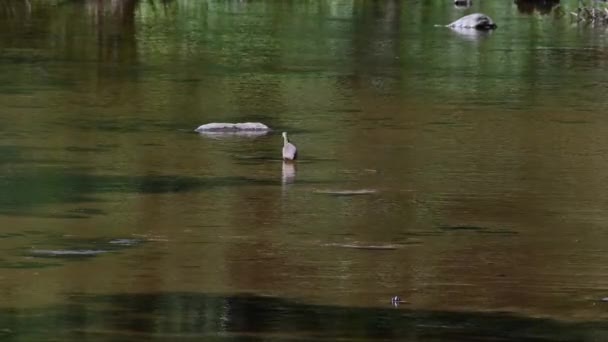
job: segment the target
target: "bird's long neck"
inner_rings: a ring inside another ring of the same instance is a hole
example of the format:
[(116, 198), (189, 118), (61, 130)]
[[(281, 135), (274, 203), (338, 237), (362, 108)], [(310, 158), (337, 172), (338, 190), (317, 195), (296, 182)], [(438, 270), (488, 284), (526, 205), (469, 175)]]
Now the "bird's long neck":
[(284, 145), (287, 145), (285, 144), (289, 143), (288, 139), (286, 135), (283, 136), (284, 141)]

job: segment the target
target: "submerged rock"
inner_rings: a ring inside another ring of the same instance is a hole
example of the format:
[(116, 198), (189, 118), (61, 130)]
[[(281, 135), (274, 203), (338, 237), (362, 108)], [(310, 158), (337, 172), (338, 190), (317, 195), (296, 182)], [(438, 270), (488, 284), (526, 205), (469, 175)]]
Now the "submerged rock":
[(373, 189), (369, 189), (349, 190), (333, 190), (329, 189), (327, 190), (316, 190), (313, 192), (320, 194), (325, 194), (337, 196), (349, 196), (366, 195), (373, 194), (377, 193), (377, 190)]
[(399, 249), (399, 246), (391, 244), (382, 244), (376, 245), (357, 243), (329, 243), (324, 245), (328, 247), (335, 247), (351, 249), (369, 250), (390, 251)]
[(31, 251), (32, 254), (38, 256), (93, 256), (109, 252), (108, 250), (91, 250), (87, 249), (81, 250), (48, 250), (36, 249)]

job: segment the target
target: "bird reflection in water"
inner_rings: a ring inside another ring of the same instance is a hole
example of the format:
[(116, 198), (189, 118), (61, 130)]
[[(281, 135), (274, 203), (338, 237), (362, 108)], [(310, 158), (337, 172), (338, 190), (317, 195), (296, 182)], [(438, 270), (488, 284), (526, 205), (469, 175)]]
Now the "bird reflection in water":
[(288, 140), (286, 131), (282, 133), (283, 140), (283, 144), (282, 155), (283, 159), (282, 170), (282, 184), (289, 184), (294, 182), (296, 173), (296, 169), (294, 161), (297, 157), (297, 148)]
[(285, 184), (290, 184), (294, 182), (295, 180), (296, 172), (296, 168), (295, 163), (288, 161), (283, 161), (282, 166), (282, 183)]

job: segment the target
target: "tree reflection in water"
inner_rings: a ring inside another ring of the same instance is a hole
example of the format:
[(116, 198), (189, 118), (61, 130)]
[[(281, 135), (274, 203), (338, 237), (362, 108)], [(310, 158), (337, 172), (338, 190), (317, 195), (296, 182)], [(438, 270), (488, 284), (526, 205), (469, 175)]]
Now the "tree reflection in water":
[(549, 319), (525, 317), (507, 313), (451, 312), (410, 310), (403, 306), (397, 309), (391, 307), (387, 300), (387, 308), (355, 308), (304, 304), (278, 298), (246, 295), (232, 296), (212, 296), (195, 293), (153, 293), (149, 294), (123, 294), (102, 296), (72, 295), (68, 304), (40, 309), (25, 309), (18, 312), (11, 310), (0, 311), (0, 321), (4, 335), (19, 339), (34, 339), (43, 337), (48, 340), (74, 338), (81, 340), (96, 340), (101, 337), (126, 341), (160, 338), (217, 338), (224, 340), (251, 338), (262, 340), (284, 336), (294, 338), (335, 340), (386, 339), (437, 341), (459, 340), (474, 341), (498, 340), (503, 341), (592, 341), (605, 339), (608, 325), (604, 322), (567, 323)]

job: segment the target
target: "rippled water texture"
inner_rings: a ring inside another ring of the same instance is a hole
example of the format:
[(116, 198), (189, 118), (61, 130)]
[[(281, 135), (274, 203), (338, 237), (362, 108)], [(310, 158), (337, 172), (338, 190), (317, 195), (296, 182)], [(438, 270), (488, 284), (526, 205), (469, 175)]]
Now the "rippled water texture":
[[(608, 144), (606, 30), (577, 24), (555, 12), (505, 1), (475, 2), (472, 9), (455, 8), (450, 1), (185, 1), (4, 1), (0, 6), (0, 336), (9, 340), (143, 341), (156, 340), (353, 340), (396, 339), (416, 341), (599, 341), (608, 340), (608, 177)], [(439, 27), (475, 10), (489, 14), (499, 27), (486, 35)], [(262, 122), (272, 128), (271, 132), (196, 134), (194, 128), (209, 122)], [(298, 162), (282, 163), (281, 156), (283, 130), (298, 148)], [(563, 10), (571, 11), (577, 3), (562, 1)], [(391, 297), (400, 296), (405, 303), (392, 307)]]

